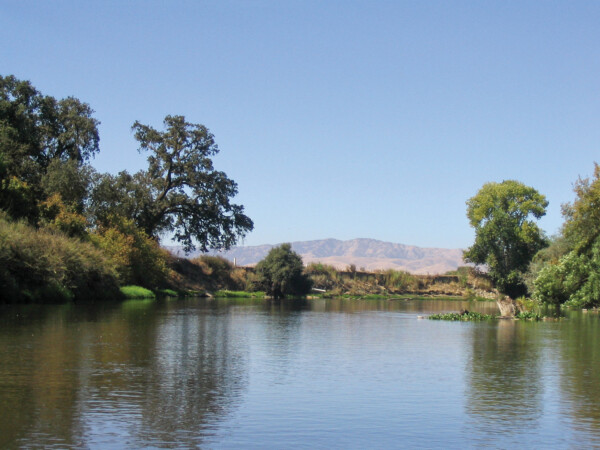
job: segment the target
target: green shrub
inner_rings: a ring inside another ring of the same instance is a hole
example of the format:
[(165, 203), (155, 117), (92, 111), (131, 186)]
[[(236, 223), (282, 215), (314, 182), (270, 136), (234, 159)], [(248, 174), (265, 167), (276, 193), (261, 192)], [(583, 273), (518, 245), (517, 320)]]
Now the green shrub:
[(114, 263), (99, 250), (92, 245), (75, 238), (70, 238), (60, 233), (42, 228), (36, 229), (22, 222), (11, 222), (0, 216), (0, 302), (51, 302), (119, 297), (116, 271)]
[(157, 242), (146, 235), (144, 231), (136, 227), (132, 220), (121, 217), (115, 216), (111, 218), (111, 226), (103, 226), (90, 236), (93, 243), (110, 257), (114, 261), (121, 284), (135, 284), (154, 289), (164, 284), (169, 276), (169, 270), (167, 266), (167, 260), (169, 256), (166, 250), (160, 248)]
[(287, 296), (303, 296), (309, 293), (312, 287), (312, 282), (308, 276), (304, 272), (301, 256), (291, 250), (291, 244), (283, 244), (280, 246), (274, 247), (264, 259), (257, 264), (256, 269), (257, 281), (256, 285), (258, 289), (265, 290), (267, 294), (276, 298), (281, 298)]
[(128, 299), (135, 299), (154, 298), (156, 297), (153, 292), (143, 287), (134, 285), (127, 285), (120, 288), (121, 293)]
[(216, 297), (237, 298), (265, 297), (265, 293), (260, 291), (253, 292), (240, 291), (220, 290), (212, 294)]
[(515, 316), (517, 319), (524, 320), (530, 320), (537, 321), (541, 320), (545, 317), (544, 316), (536, 312), (532, 311), (521, 311), (517, 313), (516, 312)]

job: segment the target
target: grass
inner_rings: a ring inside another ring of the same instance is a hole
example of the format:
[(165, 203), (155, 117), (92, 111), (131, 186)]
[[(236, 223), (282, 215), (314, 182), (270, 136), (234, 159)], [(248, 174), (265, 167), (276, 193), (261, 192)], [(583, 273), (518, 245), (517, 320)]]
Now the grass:
[(124, 286), (120, 288), (121, 293), (128, 299), (152, 299), (156, 297), (152, 291), (142, 287), (133, 285), (127, 285), (129, 286)]
[(265, 293), (261, 291), (254, 292), (240, 291), (222, 290), (218, 290), (213, 295), (214, 297), (237, 298), (246, 298), (261, 297), (265, 297)]

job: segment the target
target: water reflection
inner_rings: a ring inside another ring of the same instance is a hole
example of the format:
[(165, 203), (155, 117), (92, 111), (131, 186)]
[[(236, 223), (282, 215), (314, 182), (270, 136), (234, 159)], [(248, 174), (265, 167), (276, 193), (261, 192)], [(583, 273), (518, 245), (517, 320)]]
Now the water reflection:
[(465, 309), (488, 313), (497, 313), (495, 303), (394, 300), (323, 300), (272, 302), (254, 299), (193, 299), (170, 301), (139, 301), (94, 305), (0, 307), (0, 447), (193, 447), (269, 445), (276, 447), (349, 445), (363, 447), (378, 446), (452, 447), (492, 445), (496, 447), (535, 446), (589, 447), (600, 437), (600, 405), (595, 401), (600, 393), (600, 319), (596, 313), (574, 313), (561, 322), (513, 322), (450, 323), (418, 320), (416, 315)]
[(83, 310), (72, 307), (40, 308), (30, 314), (18, 308), (3, 311), (0, 333), (0, 447), (23, 445), (74, 447), (115, 445), (129, 440), (146, 445), (163, 445), (170, 442), (194, 446), (201, 443), (210, 428), (229, 412), (238, 399), (247, 375), (245, 354), (239, 338), (235, 336), (235, 316), (216, 308), (219, 314), (207, 314), (203, 305), (193, 309), (163, 305), (158, 302), (135, 301)]
[(495, 322), (472, 326), (472, 355), (468, 363), (466, 393), (467, 400), (466, 409), (469, 419), (468, 426), (476, 429), (484, 436), (495, 437), (505, 435), (513, 436), (521, 430), (526, 433), (537, 426), (542, 413), (543, 386), (540, 382), (542, 366), (540, 361), (542, 352), (534, 328), (540, 324), (526, 323), (510, 320), (502, 320)]
[(600, 318), (597, 312), (584, 313), (580, 312), (574, 312), (568, 315), (568, 321), (560, 324), (561, 338), (559, 344), (561, 373), (560, 390), (562, 405), (566, 416), (571, 418), (573, 427), (581, 432), (597, 434), (600, 429), (600, 404), (598, 400), (600, 396)]

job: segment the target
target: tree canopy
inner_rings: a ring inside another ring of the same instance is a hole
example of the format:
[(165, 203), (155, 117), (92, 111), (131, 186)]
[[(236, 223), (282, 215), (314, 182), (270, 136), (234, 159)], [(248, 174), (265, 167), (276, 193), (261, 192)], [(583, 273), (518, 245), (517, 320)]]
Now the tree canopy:
[(43, 95), (27, 81), (22, 81), (12, 76), (0, 77), (0, 150), (10, 174), (26, 180), (33, 176), (40, 175), (54, 159), (66, 160), (87, 161), (99, 151), (98, 121), (92, 117), (93, 111), (88, 104), (84, 103), (73, 97), (57, 100), (53, 97)]
[(463, 254), (466, 261), (481, 265), (485, 264), (493, 281), (500, 292), (514, 298), (528, 292), (522, 277), (532, 258), (539, 250), (547, 245), (547, 240), (532, 218), (539, 219), (545, 214), (548, 203), (543, 195), (533, 188), (513, 180), (508, 180), (501, 183), (486, 183), (476, 195), (467, 201), (467, 215), (471, 225), (475, 230), (475, 243)]
[(304, 269), (301, 257), (296, 252), (292, 251), (291, 246), (288, 242), (277, 247), (272, 248), (266, 257), (256, 265), (257, 282), (257, 286), (269, 295), (275, 298), (282, 298), (286, 296), (303, 296), (310, 292), (312, 285), (310, 278), (304, 273)]
[(541, 267), (534, 282), (534, 297), (547, 303), (559, 304), (567, 302), (574, 306), (595, 306), (600, 304), (600, 166), (595, 164), (594, 178), (579, 179), (575, 184), (574, 189), (576, 196), (574, 203), (563, 205), (563, 213), (565, 220), (562, 231), (562, 241), (569, 249), (558, 259), (548, 260), (546, 264)]
[(160, 131), (136, 121), (132, 128), (140, 145), (139, 151), (148, 153), (148, 169), (131, 175), (124, 171), (115, 176), (105, 175), (99, 182), (93, 196), (93, 208), (97, 217), (101, 220), (113, 213), (132, 218), (138, 226), (150, 236), (158, 237), (167, 232), (173, 232), (175, 239), (183, 244), (186, 250), (228, 249), (253, 229), (253, 222), (244, 212), (243, 206), (230, 202), (237, 193), (237, 184), (223, 172), (215, 170), (211, 158), (219, 152), (213, 136), (205, 126), (186, 122), (184, 116), (167, 116), (164, 120), (165, 131)]
[[(13, 76), (0, 77), (0, 207), (16, 218), (25, 217), (34, 223), (37, 218), (37, 203), (44, 200), (57, 179), (61, 177), (57, 174), (63, 170), (72, 174), (93, 157), (99, 150), (98, 121), (92, 117), (93, 111), (88, 104), (84, 103), (73, 97), (58, 100), (53, 97), (43, 95), (27, 81), (22, 81)], [(53, 179), (45, 189), (42, 185), (42, 181), (52, 164)], [(80, 205), (84, 199), (80, 198), (70, 200)], [(75, 190), (71, 190), (70, 194), (76, 194)], [(77, 195), (85, 195), (79, 190)]]

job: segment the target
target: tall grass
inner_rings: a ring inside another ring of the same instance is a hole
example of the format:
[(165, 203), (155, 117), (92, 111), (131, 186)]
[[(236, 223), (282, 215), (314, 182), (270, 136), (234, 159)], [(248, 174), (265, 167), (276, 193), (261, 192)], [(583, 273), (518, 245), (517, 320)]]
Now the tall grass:
[(12, 222), (0, 215), (0, 302), (40, 302), (45, 303), (120, 297), (117, 282), (117, 276), (114, 263), (101, 251), (91, 244), (44, 228), (36, 229), (22, 222)]
[(378, 272), (383, 278), (385, 287), (391, 291), (416, 291), (419, 287), (419, 282), (418, 278), (408, 272), (390, 269)]

